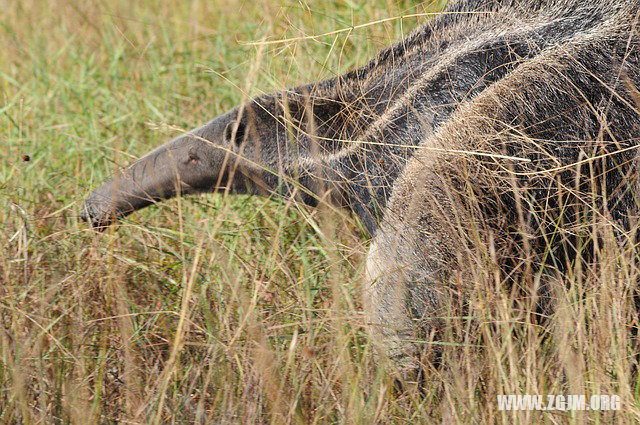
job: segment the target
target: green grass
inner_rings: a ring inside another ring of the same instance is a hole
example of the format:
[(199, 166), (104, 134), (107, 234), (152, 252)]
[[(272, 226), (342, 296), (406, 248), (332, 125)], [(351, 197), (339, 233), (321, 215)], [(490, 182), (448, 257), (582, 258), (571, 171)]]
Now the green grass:
[[(366, 62), (376, 51), (401, 37), (427, 17), (392, 20), (329, 36), (272, 45), (251, 45), (247, 42), (320, 34), (395, 16), (433, 11), (445, 4), (382, 0), (284, 1), (84, 1), (0, 0), (0, 317), (0, 423), (365, 423), (583, 423), (637, 422), (639, 385), (634, 376), (637, 347), (626, 326), (635, 322), (630, 290), (639, 273), (622, 254), (613, 251), (593, 280), (575, 278), (557, 295), (567, 300), (547, 332), (522, 318), (527, 314), (507, 307), (512, 296), (496, 286), (472, 296), (480, 322), (472, 335), (460, 317), (445, 342), (443, 366), (429, 372), (424, 396), (394, 391), (389, 365), (375, 362), (362, 311), (363, 260), (368, 246), (353, 218), (271, 199), (211, 195), (172, 200), (131, 215), (122, 225), (98, 236), (77, 218), (84, 196), (121, 166), (177, 134), (172, 128), (191, 129), (254, 95), (336, 75)], [(496, 393), (560, 394), (619, 394), (623, 400), (621, 412), (497, 412)]]

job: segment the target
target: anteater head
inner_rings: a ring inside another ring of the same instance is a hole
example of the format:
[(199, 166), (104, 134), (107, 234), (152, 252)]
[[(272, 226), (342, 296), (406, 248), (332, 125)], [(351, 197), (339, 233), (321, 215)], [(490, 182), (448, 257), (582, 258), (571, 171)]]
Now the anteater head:
[(208, 123), (165, 144), (143, 156), (93, 192), (85, 202), (81, 215), (82, 219), (91, 223), (95, 229), (101, 230), (115, 221), (139, 209), (163, 199), (186, 194), (221, 191), (266, 195), (271, 194), (294, 196), (309, 204), (315, 204), (321, 184), (317, 160), (332, 147), (317, 142), (334, 132), (327, 117), (335, 114), (336, 103), (323, 101), (314, 102), (309, 95), (288, 93), (259, 97), (218, 117)]

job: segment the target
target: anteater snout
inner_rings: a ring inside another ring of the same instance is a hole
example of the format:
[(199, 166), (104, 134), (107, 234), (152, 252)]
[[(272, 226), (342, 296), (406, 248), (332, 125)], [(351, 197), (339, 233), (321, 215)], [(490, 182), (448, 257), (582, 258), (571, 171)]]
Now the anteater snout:
[(88, 222), (95, 231), (102, 232), (116, 220), (116, 212), (106, 204), (95, 199), (95, 192), (86, 200), (81, 210), (80, 217), (84, 222)]
[(118, 173), (110, 180), (94, 191), (86, 200), (80, 214), (81, 219), (91, 224), (94, 229), (100, 231), (132, 212), (161, 200), (170, 198), (178, 194), (184, 195), (192, 193), (213, 192), (226, 185), (227, 167), (235, 162), (226, 160), (231, 146), (236, 149), (245, 136), (245, 125), (237, 122), (237, 111), (233, 110), (190, 132), (176, 138), (153, 150)]

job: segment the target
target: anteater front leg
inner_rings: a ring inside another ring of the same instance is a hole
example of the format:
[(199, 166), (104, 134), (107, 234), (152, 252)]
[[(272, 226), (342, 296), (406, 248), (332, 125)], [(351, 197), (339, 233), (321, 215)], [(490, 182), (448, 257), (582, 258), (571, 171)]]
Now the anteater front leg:
[[(393, 210), (388, 210), (376, 236), (373, 240), (367, 258), (367, 277), (365, 285), (365, 297), (370, 333), (379, 353), (388, 358), (397, 369), (400, 377), (405, 383), (418, 382), (422, 367), (437, 359), (440, 346), (438, 342), (442, 338), (443, 318), (450, 314), (451, 303), (446, 302), (451, 296), (450, 290), (457, 285), (445, 284), (459, 275), (450, 271), (455, 269), (454, 246), (459, 246), (459, 233), (455, 226), (454, 214), (442, 213), (452, 207), (443, 192), (431, 190), (429, 195), (423, 192), (421, 204), (431, 204), (434, 210), (426, 216), (424, 208), (418, 208), (422, 214), (413, 216), (416, 222), (410, 219), (394, 220)], [(429, 232), (417, 232), (417, 221), (429, 221), (421, 228)], [(436, 199), (431, 199), (431, 195), (436, 195)]]
[(372, 242), (367, 259), (367, 271), (364, 291), (369, 332), (377, 353), (390, 359), (402, 381), (417, 381), (420, 366), (419, 357), (419, 347), (412, 342), (416, 339), (417, 327), (407, 307), (408, 303), (404, 271), (402, 266), (391, 263), (388, 257), (389, 237), (394, 235), (380, 235)]

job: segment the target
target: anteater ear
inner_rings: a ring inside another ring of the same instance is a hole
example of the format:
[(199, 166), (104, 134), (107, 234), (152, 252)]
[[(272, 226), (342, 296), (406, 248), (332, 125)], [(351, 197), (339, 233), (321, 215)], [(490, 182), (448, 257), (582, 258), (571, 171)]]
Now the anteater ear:
[(224, 130), (224, 134), (225, 142), (238, 148), (242, 145), (245, 139), (245, 124), (240, 121), (232, 121), (227, 124)]

